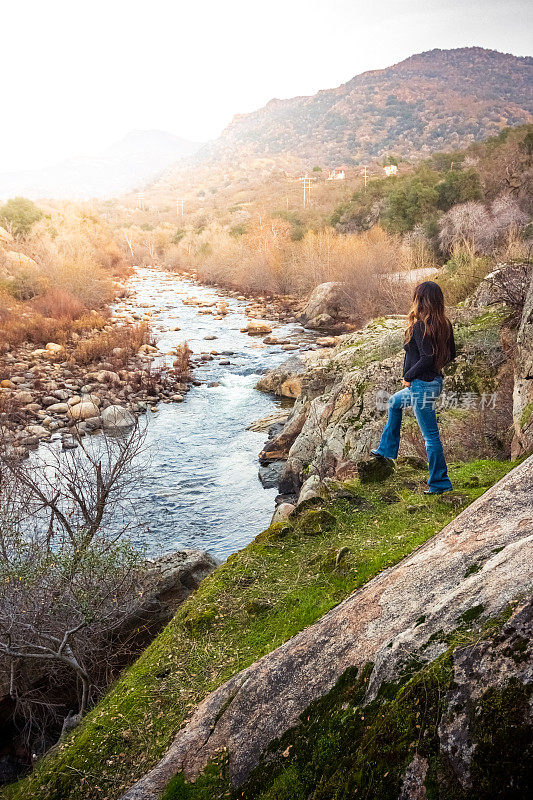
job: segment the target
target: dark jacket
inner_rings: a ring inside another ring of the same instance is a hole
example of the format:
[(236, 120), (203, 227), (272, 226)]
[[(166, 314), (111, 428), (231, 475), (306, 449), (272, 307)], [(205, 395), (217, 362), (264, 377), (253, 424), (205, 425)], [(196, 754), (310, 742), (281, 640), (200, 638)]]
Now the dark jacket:
[[(437, 371), (435, 367), (432, 343), (429, 337), (424, 335), (424, 330), (423, 325), (419, 320), (414, 325), (411, 338), (404, 346), (405, 354), (403, 372), (403, 378), (408, 382), (417, 379), (429, 382), (442, 375), (442, 371)], [(456, 356), (456, 350), (452, 327), (450, 326), (450, 334), (448, 343), (448, 347), (450, 356), (449, 361), (453, 360)]]

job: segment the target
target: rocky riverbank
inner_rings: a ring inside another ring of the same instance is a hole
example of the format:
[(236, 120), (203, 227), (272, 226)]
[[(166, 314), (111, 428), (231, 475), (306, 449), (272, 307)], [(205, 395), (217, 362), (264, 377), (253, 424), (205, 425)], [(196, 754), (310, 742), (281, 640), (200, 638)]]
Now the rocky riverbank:
[[(94, 327), (86, 320), (83, 330), (71, 332), (63, 343), (49, 342), (42, 348), (36, 348), (29, 343), (6, 350), (0, 357), (0, 424), (3, 440), (23, 456), (42, 441), (59, 440), (64, 449), (74, 448), (82, 437), (97, 432), (131, 425), (137, 415), (156, 410), (157, 403), (182, 402), (192, 383), (201, 384), (189, 371), (195, 365), (218, 359), (220, 364), (228, 364), (231, 353), (208, 349), (194, 355), (182, 347), (160, 350), (151, 331), (151, 319), (159, 310), (146, 301), (139, 302), (136, 292), (126, 286), (109, 319), (94, 314)], [(195, 296), (193, 284), (189, 293), (181, 298), (183, 304), (195, 307), (198, 314), (211, 315), (214, 320), (221, 320), (228, 314), (228, 298), (246, 302), (247, 326), (242, 330), (251, 336), (265, 338), (266, 344), (277, 345), (286, 350), (300, 349), (292, 340), (272, 335), (272, 324), (295, 322), (297, 302), (292, 298), (247, 298), (232, 292), (211, 301)], [(169, 330), (180, 331), (180, 326), (176, 324)], [(205, 340), (218, 338), (206, 335)]]
[[(274, 431), (259, 455), (260, 463), (280, 463), (279, 502), (301, 502), (317, 494), (328, 481), (356, 476), (358, 463), (376, 444), (385, 421), (388, 395), (400, 389), (404, 317), (388, 317), (374, 320), (355, 333), (338, 337), (334, 348), (292, 357), (261, 378), (257, 388), (296, 400), (283, 429)], [(489, 457), (509, 457), (511, 446), (515, 455), (526, 452), (531, 420), (529, 396), (531, 340), (530, 321), (531, 289), (513, 264), (502, 267), (487, 278), (467, 307), (451, 310), (459, 352), (457, 359), (449, 365), (443, 393), (438, 404), (440, 423), (445, 446), (450, 460), (467, 460), (480, 453)], [(405, 455), (425, 456), (423, 444), (412, 417), (407, 414), (401, 452)], [(513, 417), (516, 434), (512, 438)]]

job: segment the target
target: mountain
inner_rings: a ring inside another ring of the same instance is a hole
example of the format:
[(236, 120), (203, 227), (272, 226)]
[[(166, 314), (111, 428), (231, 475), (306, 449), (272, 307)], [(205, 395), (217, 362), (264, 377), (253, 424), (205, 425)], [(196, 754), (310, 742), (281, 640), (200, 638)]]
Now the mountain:
[(166, 132), (155, 130), (137, 130), (131, 132), (96, 155), (71, 158), (56, 165), (36, 170), (4, 173), (0, 175), (0, 199), (16, 195), (23, 195), (33, 198), (45, 197), (76, 198), (109, 197), (142, 187), (145, 183), (155, 180), (161, 172), (170, 165), (196, 152), (201, 144), (182, 139)]
[(474, 141), (496, 134), (501, 128), (533, 121), (533, 58), (515, 56), (477, 47), (449, 50), (433, 50), (415, 55), (387, 69), (365, 72), (336, 88), (320, 91), (316, 95), (272, 100), (263, 108), (250, 114), (237, 115), (216, 141), (205, 146), (196, 156), (201, 162), (243, 163), (255, 158), (296, 156), (308, 167), (318, 164), (331, 167), (345, 163), (361, 163), (393, 152), (405, 157), (463, 147)]

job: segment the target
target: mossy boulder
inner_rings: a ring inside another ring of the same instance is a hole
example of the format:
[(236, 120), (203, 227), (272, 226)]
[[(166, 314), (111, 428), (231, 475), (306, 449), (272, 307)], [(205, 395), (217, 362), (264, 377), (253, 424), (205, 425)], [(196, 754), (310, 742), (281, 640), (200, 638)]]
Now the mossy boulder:
[[(237, 674), (205, 699), (180, 731), (163, 760), (124, 795), (124, 800), (154, 800), (178, 772), (189, 782), (193, 798), (195, 782), (222, 751), (227, 752), (227, 774), (212, 795), (254, 799), (353, 797), (361, 788), (368, 797), (395, 799), (418, 765), (412, 765), (416, 755), (426, 760), (423, 778), (427, 790), (467, 800), (471, 782), (487, 800), (495, 786), (493, 779), (486, 786), (475, 774), (475, 751), (468, 745), (471, 725), (465, 721), (466, 745), (461, 748), (465, 769), (454, 769), (445, 741), (458, 741), (439, 732), (448, 707), (446, 694), (463, 685), (474, 710), (490, 688), (496, 669), (500, 669), (499, 691), (513, 679), (524, 685), (532, 679), (526, 662), (515, 663), (509, 642), (519, 622), (512, 620), (490, 666), (488, 653), (470, 656), (477, 666), (466, 668), (464, 643), (469, 631), (489, 627), (498, 615), (507, 614), (509, 600), (529, 590), (533, 579), (530, 526), (523, 523), (528, 517), (533, 476), (533, 458), (529, 458), (411, 556), (376, 577), (290, 641)], [(520, 766), (511, 767), (504, 780), (528, 782)], [(454, 642), (461, 641), (461, 668), (456, 667)], [(480, 759), (494, 758), (495, 750), (486, 740), (486, 756), (479, 750)], [(482, 562), (482, 569), (465, 577), (469, 563)], [(521, 735), (531, 720), (519, 721)], [(532, 614), (523, 610), (526, 629)], [(518, 646), (522, 657), (523, 631)], [(504, 549), (495, 552), (495, 541)], [(453, 727), (457, 712), (448, 722)]]

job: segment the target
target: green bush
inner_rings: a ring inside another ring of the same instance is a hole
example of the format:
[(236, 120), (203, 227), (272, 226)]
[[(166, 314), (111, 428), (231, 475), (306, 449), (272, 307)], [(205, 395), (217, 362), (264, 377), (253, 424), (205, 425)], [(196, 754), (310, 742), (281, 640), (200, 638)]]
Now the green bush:
[(29, 199), (22, 197), (15, 197), (7, 201), (4, 205), (0, 207), (0, 224), (8, 229), (16, 236), (22, 237), (27, 235), (35, 223), (41, 219), (43, 215), (39, 208)]

